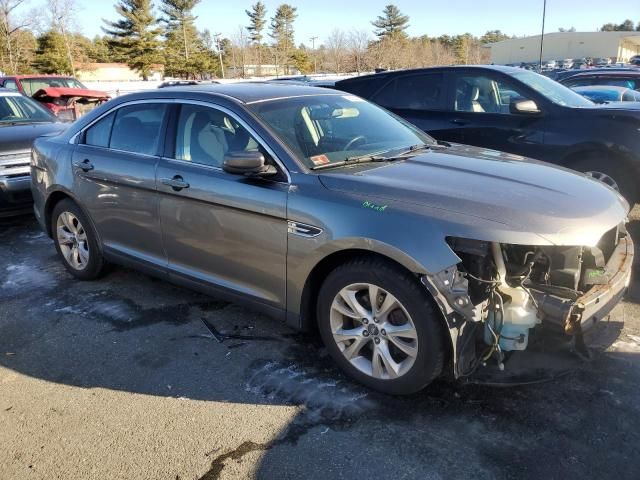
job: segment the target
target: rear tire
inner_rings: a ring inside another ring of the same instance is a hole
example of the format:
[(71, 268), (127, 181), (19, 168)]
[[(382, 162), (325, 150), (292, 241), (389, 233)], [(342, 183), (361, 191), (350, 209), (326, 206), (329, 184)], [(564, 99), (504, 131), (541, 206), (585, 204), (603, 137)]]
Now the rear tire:
[[(426, 291), (412, 275), (384, 260), (362, 258), (351, 261), (338, 267), (327, 276), (319, 292), (317, 311), (318, 325), (321, 336), (330, 354), (339, 366), (351, 377), (370, 388), (389, 394), (409, 394), (421, 390), (437, 377), (443, 370), (446, 348), (446, 334), (442, 318)], [(375, 306), (370, 301), (372, 295), (376, 297)]]
[(600, 157), (594, 154), (590, 154), (584, 158), (569, 165), (573, 169), (582, 172), (599, 179), (606, 184), (620, 192), (623, 197), (627, 200), (631, 207), (636, 203), (638, 192), (634, 176), (624, 164), (618, 163), (607, 162), (604, 156)]
[(105, 269), (105, 262), (98, 242), (98, 238), (92, 224), (77, 204), (70, 199), (64, 199), (54, 206), (51, 219), (51, 229), (56, 249), (66, 269), (75, 277), (82, 280), (91, 280), (99, 278)]

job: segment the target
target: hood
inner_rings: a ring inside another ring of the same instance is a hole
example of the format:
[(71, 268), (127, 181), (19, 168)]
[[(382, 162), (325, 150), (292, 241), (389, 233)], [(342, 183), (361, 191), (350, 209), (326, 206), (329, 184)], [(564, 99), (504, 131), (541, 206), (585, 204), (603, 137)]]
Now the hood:
[(54, 133), (59, 133), (65, 130), (68, 125), (64, 125), (60, 123), (52, 122), (50, 123), (39, 123), (11, 125), (4, 125), (0, 124), (0, 155), (15, 153), (26, 151), (30, 151), (34, 140), (41, 136)]
[(105, 92), (95, 90), (71, 88), (53, 87), (49, 87), (38, 90), (33, 96), (34, 99), (40, 99), (44, 97), (60, 98), (67, 97), (79, 97), (100, 99), (107, 100), (111, 97)]
[(531, 233), (553, 244), (576, 245), (594, 245), (606, 231), (625, 220), (629, 208), (627, 203), (617, 192), (597, 181), (566, 169), (518, 156), (469, 146), (457, 145), (448, 148), (435, 150), (403, 160), (381, 164), (367, 164), (322, 173), (319, 178), (326, 188), (359, 196), (365, 199), (378, 199), (389, 203), (398, 202), (431, 207), (428, 215), (439, 215), (443, 221), (448, 221), (447, 212), (503, 224), (520, 232)]

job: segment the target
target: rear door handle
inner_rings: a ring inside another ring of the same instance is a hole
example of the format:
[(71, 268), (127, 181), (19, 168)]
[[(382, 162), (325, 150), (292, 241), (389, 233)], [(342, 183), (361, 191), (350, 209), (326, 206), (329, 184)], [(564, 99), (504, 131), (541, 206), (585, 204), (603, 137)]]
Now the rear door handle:
[(466, 120), (462, 119), (454, 119), (449, 122), (460, 126), (464, 126), (469, 124), (470, 122)]
[(75, 161), (73, 162), (73, 166), (82, 170), (85, 172), (87, 172), (94, 169), (94, 166), (89, 159), (85, 159), (81, 162)]
[(162, 184), (170, 187), (175, 191), (179, 191), (190, 187), (190, 184), (184, 181), (183, 177), (177, 175), (172, 178), (167, 178), (161, 179)]

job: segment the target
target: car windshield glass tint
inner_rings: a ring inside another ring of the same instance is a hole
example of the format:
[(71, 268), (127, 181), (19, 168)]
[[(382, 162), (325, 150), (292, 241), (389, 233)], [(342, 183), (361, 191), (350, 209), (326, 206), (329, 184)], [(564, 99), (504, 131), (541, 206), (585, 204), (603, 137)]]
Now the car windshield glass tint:
[(433, 139), (421, 131), (379, 107), (352, 95), (315, 95), (256, 102), (251, 107), (309, 168), (345, 161), (350, 158), (372, 155), (384, 155), (388, 152), (394, 153), (414, 145), (435, 143)]
[(43, 78), (37, 78), (21, 79), (20, 81), (24, 90), (27, 95), (32, 96), (39, 90), (52, 87), (57, 88), (75, 88), (82, 89), (87, 88), (78, 81), (72, 78), (54, 77), (49, 78), (45, 77)]
[(520, 72), (511, 73), (512, 76), (521, 81), (537, 92), (556, 104), (569, 107), (592, 107), (594, 103), (589, 100), (557, 82), (537, 73), (524, 70)]
[(15, 123), (44, 122), (53, 122), (54, 118), (38, 104), (32, 100), (21, 95), (13, 95), (9, 96), (0, 96), (0, 124)]

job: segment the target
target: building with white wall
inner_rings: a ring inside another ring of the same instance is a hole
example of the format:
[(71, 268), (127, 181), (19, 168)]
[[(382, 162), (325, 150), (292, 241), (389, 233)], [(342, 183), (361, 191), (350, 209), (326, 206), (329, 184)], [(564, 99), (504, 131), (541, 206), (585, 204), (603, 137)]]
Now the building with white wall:
[[(623, 31), (615, 32), (553, 32), (544, 35), (544, 42), (542, 60), (575, 59), (588, 57), (597, 58), (610, 58), (616, 62), (627, 62), (632, 56), (640, 54), (640, 32)], [(541, 35), (506, 40), (488, 45), (491, 51), (491, 62), (495, 64), (512, 64), (524, 62), (535, 62), (539, 60)]]

